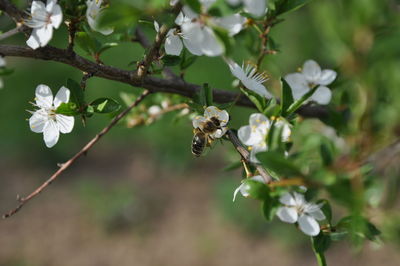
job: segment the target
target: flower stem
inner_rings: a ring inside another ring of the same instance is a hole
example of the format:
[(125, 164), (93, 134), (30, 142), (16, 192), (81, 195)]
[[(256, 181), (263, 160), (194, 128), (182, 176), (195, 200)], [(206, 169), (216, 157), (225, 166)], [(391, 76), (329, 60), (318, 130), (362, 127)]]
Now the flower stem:
[(326, 260), (324, 254), (320, 252), (316, 252), (314, 251), (315, 256), (318, 264), (320, 266), (327, 266)]

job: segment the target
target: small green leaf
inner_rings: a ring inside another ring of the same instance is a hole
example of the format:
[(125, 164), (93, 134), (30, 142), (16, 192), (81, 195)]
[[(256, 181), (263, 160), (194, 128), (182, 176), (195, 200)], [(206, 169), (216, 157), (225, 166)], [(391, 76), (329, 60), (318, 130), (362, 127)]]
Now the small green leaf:
[(281, 15), (281, 14), (289, 12), (294, 11), (300, 8), (312, 0), (281, 0), (277, 5), (276, 11), (276, 15)]
[(268, 186), (263, 183), (253, 180), (248, 179), (243, 182), (243, 185), (245, 185), (247, 189), (246, 190), (252, 198), (262, 200), (268, 199), (269, 197), (269, 190)]
[(100, 49), (98, 49), (97, 53), (100, 54), (109, 49), (115, 47), (119, 45), (119, 44), (115, 42), (110, 42), (112, 43), (105, 43), (101, 45)]
[(290, 106), (294, 101), (291, 88), (290, 87), (288, 83), (282, 77), (281, 81), (282, 85), (281, 108), (281, 110), (282, 116), (286, 116), (287, 112), (287, 111)]
[(199, 14), (201, 13), (201, 5), (199, 0), (185, 0), (184, 2), (194, 11)]
[(268, 198), (264, 200), (262, 207), (264, 216), (267, 221), (272, 221), (279, 207), (279, 201), (275, 198), (268, 197)]
[(242, 167), (243, 163), (241, 161), (238, 161), (231, 163), (222, 169), (222, 171), (231, 171)]
[(189, 67), (195, 62), (198, 57), (199, 56), (190, 55), (184, 48), (182, 58), (180, 64), (180, 69), (183, 70), (187, 69)]
[(320, 234), (314, 237), (312, 237), (312, 242), (314, 251), (317, 253), (323, 253), (329, 248), (331, 244), (331, 240), (329, 236), (329, 235), (320, 232)]
[(333, 157), (331, 148), (329, 147), (327, 143), (322, 142), (320, 146), (320, 152), (323, 162), (325, 166), (329, 166), (331, 165), (333, 161)]
[(95, 54), (99, 49), (101, 46), (100, 42), (92, 36), (89, 34), (85, 32), (77, 32), (76, 35), (75, 39), (75, 43), (86, 52), (91, 55)]
[(286, 176), (284, 177), (295, 176), (302, 176), (302, 174), (298, 167), (296, 166), (282, 155), (281, 153), (273, 151), (268, 151), (266, 152), (258, 153), (256, 156), (265, 167), (279, 175)]
[(84, 96), (84, 92), (83, 90), (77, 82), (71, 79), (67, 79), (66, 86), (70, 91), (71, 93), (70, 102), (72, 102), (76, 104), (79, 110), (82, 106), (86, 105), (85, 104)]
[(163, 62), (165, 66), (173, 66), (177, 65), (181, 62), (181, 58), (178, 56), (169, 55), (165, 55), (162, 59)]
[(119, 110), (121, 106), (118, 102), (112, 99), (108, 98), (101, 98), (94, 100), (89, 106), (93, 107), (93, 111), (96, 113), (102, 113), (102, 114), (115, 112)]
[(79, 113), (79, 109), (78, 109), (76, 104), (71, 102), (67, 103), (61, 103), (59, 107), (57, 108), (55, 112), (58, 114), (60, 114), (70, 116), (78, 115)]
[(109, 8), (105, 8), (98, 20), (98, 28), (103, 29), (101, 28), (120, 27), (126, 27), (135, 25), (138, 21), (138, 17), (141, 15), (141, 11), (132, 4), (127, 4), (119, 3), (115, 5), (111, 5)]
[(246, 95), (249, 99), (249, 100), (253, 102), (254, 106), (255, 105), (259, 112), (263, 113), (266, 107), (266, 99), (260, 95), (252, 91), (245, 89), (241, 88), (242, 93)]
[(206, 106), (212, 106), (213, 104), (213, 91), (211, 87), (206, 83), (204, 83), (203, 85), (204, 95), (205, 93)]

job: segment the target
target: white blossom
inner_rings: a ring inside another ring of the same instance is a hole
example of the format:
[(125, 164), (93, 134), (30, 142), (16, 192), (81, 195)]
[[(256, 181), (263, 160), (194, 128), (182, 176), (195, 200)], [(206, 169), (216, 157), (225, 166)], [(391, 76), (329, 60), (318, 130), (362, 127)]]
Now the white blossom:
[(41, 84), (37, 86), (35, 94), (36, 96), (34, 105), (40, 109), (33, 112), (29, 120), (29, 124), (32, 131), (36, 133), (43, 133), (44, 142), (48, 148), (53, 147), (58, 141), (60, 132), (64, 134), (69, 133), (72, 131), (74, 124), (74, 117), (58, 114), (54, 111), (63, 103), (69, 102), (70, 92), (66, 87), (61, 87), (54, 98), (51, 89), (46, 85)]
[(228, 130), (227, 125), (229, 120), (229, 116), (228, 112), (224, 110), (220, 110), (220, 109), (214, 106), (210, 106), (205, 109), (204, 116), (197, 116), (193, 118), (192, 123), (194, 128), (198, 128), (203, 131), (204, 131), (204, 126), (206, 122), (211, 120), (213, 117), (218, 119), (219, 123), (219, 128), (210, 134), (210, 137), (213, 139), (221, 138), (227, 131)]
[(256, 68), (250, 65), (248, 65), (244, 66), (243, 63), (241, 68), (237, 63), (236, 63), (230, 60), (228, 60), (228, 64), (232, 74), (241, 81), (242, 84), (248, 89), (260, 95), (269, 99), (273, 97), (272, 96), (267, 90), (263, 84), (266, 80), (267, 80), (263, 74), (257, 73)]
[[(238, 137), (241, 142), (245, 145), (249, 147), (250, 153), (250, 161), (254, 163), (259, 163), (259, 161), (256, 157), (256, 154), (260, 152), (267, 151), (268, 147), (266, 141), (266, 139), (269, 133), (272, 123), (266, 116), (260, 113), (255, 113), (250, 116), (249, 121), (249, 125), (241, 127), (238, 131)], [(290, 141), (291, 131), (291, 125), (283, 118), (273, 118), (278, 120), (274, 123), (274, 127), (281, 130), (281, 136), (282, 142), (286, 142)]]
[(317, 221), (325, 220), (325, 216), (321, 210), (322, 204), (315, 204), (306, 202), (304, 195), (296, 192), (292, 193), (285, 193), (280, 197), (280, 201), (284, 206), (278, 208), (277, 212), (277, 216), (284, 222), (291, 223), (298, 223), (301, 231), (306, 234), (312, 236), (318, 235), (320, 231), (320, 227)]
[(259, 175), (246, 179), (242, 180), (242, 182), (240, 186), (235, 189), (233, 197), (233, 200), (234, 202), (239, 191), (241, 193), (243, 197), (248, 197), (249, 195), (249, 193), (250, 185), (246, 183), (246, 181), (251, 180), (265, 184), (267, 184), (266, 183), (263, 177)]
[(250, 151), (250, 161), (254, 163), (259, 163), (258, 159), (256, 158), (256, 154), (267, 150), (266, 138), (270, 129), (271, 123), (269, 119), (264, 115), (260, 113), (255, 113), (250, 116), (249, 121), (249, 125), (241, 127), (238, 131), (238, 137), (243, 144), (249, 147)]
[[(3, 58), (0, 54), (0, 67), (4, 67), (6, 66), (6, 62), (4, 58), (4, 56)], [(3, 88), (4, 84), (2, 78), (0, 78), (0, 89)]]
[(176, 28), (170, 29), (166, 36), (165, 49), (167, 54), (174, 55), (179, 55), (183, 48), (183, 44), (193, 55), (220, 56), (224, 51), (224, 46), (212, 29), (212, 26), (219, 26), (227, 30), (230, 35), (233, 36), (241, 31), (246, 20), (246, 19), (238, 14), (236, 14), (220, 18), (215, 18), (208, 15), (207, 12), (208, 9), (216, 0), (205, 0), (201, 1), (203, 13), (199, 15), (187, 6), (184, 6), (174, 22), (180, 27)]
[(57, 0), (48, 0), (46, 5), (40, 1), (33, 1), (31, 7), (31, 18), (24, 23), (33, 29), (30, 38), (26, 41), (27, 45), (33, 49), (46, 46), (51, 39), (53, 34), (53, 28), (57, 29), (61, 24), (63, 17), (61, 7), (57, 4)]
[(241, 2), (244, 6), (244, 10), (249, 13), (256, 17), (260, 17), (266, 14), (267, 10), (268, 12), (267, 5), (267, 0), (226, 0), (230, 5), (235, 6), (240, 4)]
[(104, 8), (101, 7), (103, 0), (87, 0), (86, 4), (87, 4), (86, 18), (87, 18), (88, 23), (92, 30), (102, 33), (104, 35), (108, 35), (112, 33), (113, 32), (113, 28), (99, 28), (98, 23), (100, 17)]
[(332, 94), (330, 90), (327, 86), (333, 82), (336, 78), (337, 74), (335, 71), (328, 69), (322, 70), (318, 63), (313, 60), (307, 60), (304, 64), (301, 73), (292, 73), (285, 76), (285, 79), (290, 86), (292, 90), (293, 97), (296, 101), (316, 86), (318, 87), (310, 99), (320, 104), (324, 105), (329, 103), (331, 99)]

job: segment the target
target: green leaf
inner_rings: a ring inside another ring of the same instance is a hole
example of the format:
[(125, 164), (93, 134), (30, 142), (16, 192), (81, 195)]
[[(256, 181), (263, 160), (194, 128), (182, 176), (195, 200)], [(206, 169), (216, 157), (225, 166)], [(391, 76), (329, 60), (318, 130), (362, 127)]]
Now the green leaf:
[(85, 32), (77, 32), (76, 35), (75, 39), (75, 43), (86, 52), (91, 55), (96, 54), (96, 53), (99, 49), (101, 46), (100, 42), (95, 39), (94, 37), (89, 34)]
[(183, 70), (187, 69), (189, 67), (195, 62), (198, 57), (199, 56), (190, 55), (184, 48), (182, 58), (180, 64), (180, 69)]
[(78, 109), (76, 104), (71, 102), (67, 103), (61, 103), (59, 107), (57, 108), (55, 112), (58, 114), (60, 114), (70, 116), (78, 115), (79, 113), (79, 109)]
[(111, 43), (106, 43), (102, 44), (100, 48), (98, 49), (97, 53), (100, 54), (109, 49), (115, 47), (119, 45), (118, 43), (114, 42), (109, 42)]
[(243, 163), (241, 161), (238, 161), (231, 163), (222, 169), (222, 171), (231, 171), (242, 167)]
[(100, 29), (104, 28), (117, 27), (119, 28), (124, 27), (130, 27), (134, 25), (138, 22), (138, 19), (142, 12), (136, 7), (132, 4), (128, 4), (118, 3), (119, 4), (112, 5), (108, 8), (104, 9), (104, 10), (98, 20), (98, 26)]
[(269, 191), (270, 193), (268, 186), (263, 183), (253, 180), (247, 179), (242, 183), (248, 188), (246, 189), (250, 196), (255, 199), (264, 200), (269, 198)]
[(213, 91), (211, 87), (206, 83), (204, 83), (203, 86), (204, 93), (205, 95), (206, 105), (208, 106), (212, 106), (213, 104)]
[(181, 58), (178, 56), (169, 55), (165, 55), (162, 59), (163, 62), (165, 66), (173, 66), (177, 65), (181, 62)]
[(249, 100), (253, 102), (254, 106), (255, 105), (259, 112), (263, 113), (266, 107), (266, 99), (260, 95), (252, 91), (245, 89), (241, 88), (242, 93), (246, 95), (249, 99)]
[(92, 106), (95, 113), (100, 113), (102, 114), (115, 112), (119, 110), (121, 106), (118, 102), (112, 99), (108, 98), (99, 98), (90, 103), (90, 106)]
[(319, 232), (321, 233), (314, 237), (312, 237), (313, 248), (315, 252), (319, 253), (323, 253), (329, 248), (331, 244), (331, 240), (328, 234), (323, 234), (325, 233)]
[(276, 198), (268, 197), (268, 198), (264, 200), (262, 207), (263, 212), (264, 216), (267, 221), (272, 221), (280, 205), (278, 200)]
[(289, 12), (294, 11), (300, 8), (312, 0), (281, 0), (277, 5), (276, 11), (276, 15), (281, 15), (281, 14)]
[(276, 173), (276, 174), (288, 177), (291, 176), (302, 176), (302, 174), (298, 167), (296, 166), (282, 155), (283, 154), (273, 151), (269, 151), (265, 152), (259, 153), (256, 156), (265, 167), (270, 170)]
[(84, 91), (83, 90), (77, 82), (71, 79), (67, 79), (66, 86), (70, 91), (71, 93), (70, 102), (72, 102), (76, 104), (79, 110), (80, 109), (85, 105), (84, 95)]
[(329, 166), (331, 165), (333, 161), (333, 157), (331, 148), (329, 147), (327, 143), (323, 142), (322, 142), (320, 146), (320, 152), (323, 162), (325, 166)]
[(185, 0), (184, 2), (194, 11), (198, 14), (202, 13), (201, 12), (201, 5), (199, 1), (197, 0)]
[(313, 87), (310, 91), (305, 94), (299, 99), (291, 104), (286, 113), (288, 115), (292, 114), (293, 113), (299, 108), (300, 108), (303, 103), (314, 94), (314, 93), (318, 88), (318, 86)]
[(292, 91), (289, 85), (285, 80), (286, 79), (281, 78), (282, 87), (281, 106), (281, 110), (282, 116), (286, 116), (287, 112), (287, 111), (290, 106), (294, 101), (292, 93)]

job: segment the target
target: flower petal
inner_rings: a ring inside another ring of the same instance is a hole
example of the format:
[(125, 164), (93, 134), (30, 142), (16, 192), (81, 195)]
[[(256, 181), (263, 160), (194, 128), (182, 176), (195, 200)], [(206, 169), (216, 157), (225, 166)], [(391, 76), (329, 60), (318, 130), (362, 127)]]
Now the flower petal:
[(261, 162), (257, 159), (256, 155), (258, 154), (258, 153), (266, 151), (268, 148), (265, 142), (265, 141), (261, 142), (256, 145), (253, 145), (251, 150), (250, 153), (250, 162), (258, 164)]
[(0, 67), (4, 67), (6, 65), (6, 61), (5, 61), (4, 57), (0, 56)]
[(46, 25), (46, 26), (39, 28), (33, 30), (36, 31), (36, 34), (38, 38), (40, 46), (42, 47), (46, 46), (51, 39), (53, 34), (53, 27), (50, 25)]
[(251, 180), (265, 184), (266, 184), (266, 182), (264, 178), (260, 175), (255, 175), (257, 176), (254, 176), (248, 179)]
[(316, 220), (314, 218), (307, 215), (301, 215), (298, 220), (299, 226), (302, 232), (306, 234), (311, 236), (315, 236), (319, 234), (320, 230), (320, 227)]
[(245, 145), (248, 146), (252, 146), (264, 140), (263, 137), (263, 136), (260, 132), (256, 131), (250, 126), (242, 126), (238, 131), (238, 137), (241, 142)]
[(36, 29), (33, 29), (33, 30), (30, 37), (29, 38), (26, 42), (26, 44), (30, 47), (35, 50), (36, 49), (40, 47), (40, 44), (39, 39), (36, 33)]
[(255, 92), (260, 95), (268, 99), (272, 98), (272, 95), (269, 93), (264, 85), (258, 81), (252, 78), (248, 78), (243, 80), (242, 81), (243, 85), (248, 89)]
[(236, 35), (238, 33), (242, 30), (243, 26), (246, 21), (246, 18), (238, 14), (235, 14), (231, 15), (216, 19), (215, 23), (229, 31), (228, 32), (230, 36)]
[(239, 191), (241, 191), (242, 188), (244, 184), (241, 184), (240, 186), (235, 189), (233, 196), (233, 202), (234, 202)]
[(58, 29), (62, 22), (63, 18), (61, 7), (57, 4), (56, 3), (52, 9), (51, 14), (51, 24), (54, 28)]
[(309, 91), (309, 89), (307, 81), (304, 75), (300, 73), (292, 73), (285, 76), (286, 81), (289, 85), (291, 87), (292, 93), (294, 100), (296, 100), (300, 99), (303, 95)]
[(200, 47), (203, 53), (208, 56), (212, 57), (213, 56), (217, 56), (221, 55), (224, 51), (224, 47), (220, 41), (217, 38), (212, 29), (206, 26), (205, 26), (202, 31), (203, 31), (203, 39), (201, 43), (200, 42)]
[(55, 108), (59, 107), (61, 103), (67, 103), (69, 101), (70, 95), (70, 90), (67, 88), (63, 86), (62, 86), (57, 93), (54, 99), (54, 106)]
[(328, 69), (324, 70), (323, 70), (320, 77), (318, 81), (318, 84), (323, 85), (328, 85), (332, 83), (336, 78), (337, 77), (337, 73), (335, 71)]
[(43, 2), (39, 1), (32, 1), (31, 10), (31, 14), (33, 14), (39, 11), (40, 12), (42, 12), (46, 10), (45, 4)]
[(38, 110), (30, 117), (29, 122), (30, 128), (33, 132), (38, 133), (42, 133), (45, 126), (48, 120), (48, 118), (46, 114), (45, 115), (44, 110)]
[(304, 195), (296, 192), (293, 192), (293, 196), (296, 203), (295, 205), (298, 206), (305, 206), (307, 203), (304, 197)]
[(306, 79), (308, 82), (317, 83), (320, 78), (321, 74), (321, 69), (317, 62), (316, 62), (313, 60), (307, 60), (303, 65), (302, 73), (306, 78)]
[(266, 12), (267, 10), (266, 5), (266, 1), (264, 0), (243, 0), (244, 6), (244, 10), (249, 13), (255, 16), (255, 17), (259, 17), (263, 16)]
[(288, 192), (284, 194), (280, 197), (279, 201), (283, 204), (289, 206), (295, 206), (296, 204), (296, 202), (293, 196), (293, 195)]
[(270, 128), (270, 122), (268, 118), (264, 115), (260, 113), (255, 113), (251, 115), (249, 119), (249, 125), (253, 128), (265, 135), (268, 131)]
[(57, 124), (60, 132), (64, 134), (69, 133), (71, 132), (74, 126), (74, 118), (73, 116), (69, 116), (57, 114), (56, 117)]
[(166, 54), (172, 55), (179, 56), (183, 48), (183, 44), (179, 36), (178, 36), (174, 34), (175, 30), (176, 29), (171, 29), (168, 33), (165, 43), (165, 48)]
[(37, 106), (43, 108), (51, 108), (53, 104), (53, 95), (51, 90), (47, 85), (41, 84), (37, 86), (35, 93), (36, 99), (35, 98)]
[(227, 60), (228, 65), (232, 74), (241, 81), (247, 78), (246, 77), (246, 76), (243, 69), (238, 64), (231, 60)]
[(298, 214), (295, 208), (289, 207), (279, 207), (276, 214), (279, 218), (281, 221), (289, 223), (295, 223), (298, 219)]
[(319, 104), (324, 105), (329, 104), (330, 100), (331, 100), (332, 94), (331, 90), (327, 87), (323, 86), (319, 86), (312, 96), (310, 98)]
[(58, 141), (59, 137), (59, 129), (55, 121), (51, 119), (46, 124), (44, 127), (43, 132), (44, 141), (47, 147), (50, 148), (54, 146)]
[(183, 42), (185, 46), (192, 54), (197, 55), (202, 55), (203, 53), (201, 49), (200, 45), (203, 39), (203, 32), (200, 27), (201, 26), (197, 23), (188, 22), (183, 24), (182, 24), (181, 28), (183, 35)]
[(326, 219), (325, 215), (324, 214), (320, 209), (317, 209), (311, 212), (308, 212), (308, 216), (309, 215), (315, 219), (320, 221)]

